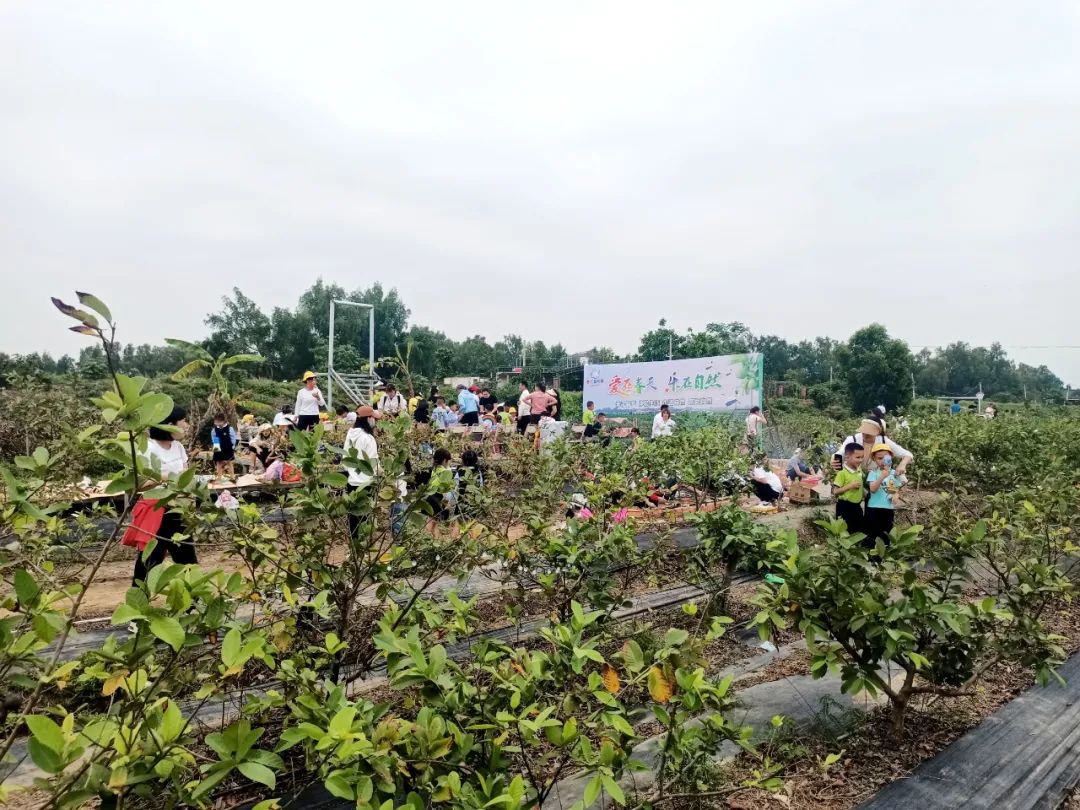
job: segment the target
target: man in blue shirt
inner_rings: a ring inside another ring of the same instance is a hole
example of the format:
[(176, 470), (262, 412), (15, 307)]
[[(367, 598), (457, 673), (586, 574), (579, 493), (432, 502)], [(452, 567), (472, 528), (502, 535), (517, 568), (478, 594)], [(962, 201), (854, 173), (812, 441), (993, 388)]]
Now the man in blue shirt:
[(460, 421), (462, 425), (479, 425), (479, 401), (477, 396), (470, 391), (463, 385), (457, 385), (457, 399), (461, 414), (461, 419)]
[(963, 411), (960, 403), (958, 399), (954, 399), (953, 403), (950, 407), (950, 413), (954, 416), (959, 414)]

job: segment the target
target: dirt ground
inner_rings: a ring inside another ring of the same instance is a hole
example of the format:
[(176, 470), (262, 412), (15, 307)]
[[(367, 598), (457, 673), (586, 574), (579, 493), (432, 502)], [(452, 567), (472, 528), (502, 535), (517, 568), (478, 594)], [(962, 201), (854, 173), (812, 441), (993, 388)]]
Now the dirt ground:
[[(82, 603), (79, 613), (79, 619), (107, 618), (122, 600), (131, 583), (135, 556), (134, 549), (117, 546), (100, 569)], [(811, 542), (818, 529), (811, 522), (819, 512), (832, 515), (832, 504), (803, 506), (787, 504), (780, 512), (756, 516), (758, 521), (776, 529), (795, 529), (803, 542)], [(198, 551), (200, 566), (206, 569), (220, 568), (228, 572), (243, 570), (243, 563), (226, 548), (207, 549), (201, 546)], [(932, 492), (913, 492), (906, 495), (903, 508), (921, 510), (932, 504), (938, 495)], [(85, 575), (86, 566), (67, 563), (65, 572), (73, 583)], [(905, 514), (900, 514), (900, 521), (905, 523)], [(751, 505), (748, 500), (743, 506)]]
[[(131, 583), (136, 553), (134, 549), (117, 545), (99, 570), (81, 604), (78, 618), (82, 620), (107, 618), (122, 601)], [(205, 569), (219, 568), (227, 572), (242, 571), (244, 567), (242, 561), (227, 548), (217, 547), (210, 549), (199, 547), (198, 551), (199, 565)], [(765, 524), (778, 528), (797, 528), (815, 511), (815, 507), (789, 507), (784, 511), (757, 517)], [(80, 581), (85, 576), (88, 566), (86, 562), (57, 563), (62, 573), (71, 582)], [(511, 527), (511, 539), (524, 531), (522, 527)]]
[[(127, 590), (131, 587), (136, 551), (132, 548), (118, 546), (99, 569), (80, 606), (78, 618), (83, 620), (108, 617), (124, 599)], [(200, 566), (208, 569), (219, 568), (229, 572), (243, 569), (242, 561), (229, 551), (216, 549), (211, 551), (201, 550), (198, 555)], [(68, 563), (58, 565), (63, 575), (73, 581), (81, 581), (87, 571), (87, 566)]]

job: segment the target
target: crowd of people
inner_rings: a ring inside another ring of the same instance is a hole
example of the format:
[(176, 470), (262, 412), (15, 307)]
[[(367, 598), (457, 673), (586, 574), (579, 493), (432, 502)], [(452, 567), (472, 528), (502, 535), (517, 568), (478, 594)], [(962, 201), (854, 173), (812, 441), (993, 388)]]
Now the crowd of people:
[[(876, 407), (861, 420), (857, 431), (827, 443), (817, 439), (800, 444), (784, 466), (774, 467), (762, 449), (764, 430), (770, 423), (757, 405), (746, 415), (744, 451), (751, 456), (749, 485), (760, 504), (775, 504), (785, 496), (785, 483), (812, 486), (822, 483), (830, 466), (833, 472), (831, 486), (837, 518), (845, 521), (850, 532), (864, 534), (868, 544), (887, 540), (893, 526), (897, 495), (907, 482), (906, 470), (914, 458), (889, 432), (884, 406)], [(516, 405), (500, 402), (488, 388), (459, 384), (450, 404), (435, 385), (426, 398), (412, 393), (407, 397), (391, 382), (378, 386), (371, 403), (355, 408), (338, 405), (332, 426), (344, 433), (342, 463), (347, 471), (347, 490), (352, 492), (367, 486), (380, 471), (377, 421), (407, 415), (415, 422), (444, 432), (458, 425), (525, 433), (534, 425), (539, 441), (561, 433), (561, 399), (557, 388), (549, 391), (543, 382), (521, 383)], [(300, 473), (286, 461), (293, 431), (308, 431), (331, 418), (315, 374), (307, 371), (293, 404), (283, 406), (270, 422), (258, 424), (252, 414), (245, 414), (234, 427), (222, 412), (214, 415), (210, 429), (210, 452), (216, 476), (233, 477), (238, 452), (258, 483), (299, 481)], [(134, 507), (132, 523), (122, 542), (143, 551), (153, 537), (159, 539), (149, 554), (139, 553), (132, 580), (143, 580), (149, 570), (168, 556), (180, 563), (196, 563), (195, 547), (184, 535), (176, 513), (160, 509), (156, 501), (143, 498)], [(426, 486), (433, 477), (448, 477), (448, 485), (429, 497), (433, 520), (445, 519), (466, 509), (468, 487), (483, 482), (484, 470), (474, 449), (465, 450), (456, 469), (448, 450), (428, 445), (432, 466), (396, 483), (403, 498), (409, 485)], [(177, 437), (186, 426), (184, 411), (176, 408), (161, 427), (152, 428), (143, 460), (160, 481), (181, 475), (189, 464), (187, 450)], [(615, 435), (630, 438), (632, 448), (643, 439), (638, 427), (622, 427), (618, 433), (609, 430), (609, 417), (588, 400), (582, 410), (581, 439), (608, 445)], [(665, 403), (652, 419), (651, 440), (662, 441), (675, 433), (676, 421)], [(676, 480), (654, 486), (646, 506), (665, 503), (679, 488)], [(360, 524), (350, 516), (350, 532), (355, 535)]]

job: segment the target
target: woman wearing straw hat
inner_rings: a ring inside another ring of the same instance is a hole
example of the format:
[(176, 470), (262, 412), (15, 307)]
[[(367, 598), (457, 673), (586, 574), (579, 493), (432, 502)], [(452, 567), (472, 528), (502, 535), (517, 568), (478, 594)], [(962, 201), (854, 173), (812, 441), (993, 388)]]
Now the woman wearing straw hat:
[[(879, 415), (874, 414), (862, 420), (859, 430), (846, 438), (839, 445), (841, 451), (833, 455), (832, 466), (834, 470), (839, 470), (843, 466), (842, 449), (852, 442), (861, 445), (865, 448), (869, 448), (879, 443), (887, 445), (896, 463), (896, 474), (903, 475), (907, 467), (914, 459), (914, 455), (886, 435), (884, 422)], [(868, 471), (876, 467), (873, 453), (867, 452), (864, 459), (863, 468)]]
[(306, 371), (303, 376), (304, 387), (298, 391), (294, 409), (294, 413), (298, 429), (308, 431), (312, 430), (320, 421), (320, 411), (326, 408), (326, 404), (322, 394), (316, 383), (316, 375), (311, 371)]

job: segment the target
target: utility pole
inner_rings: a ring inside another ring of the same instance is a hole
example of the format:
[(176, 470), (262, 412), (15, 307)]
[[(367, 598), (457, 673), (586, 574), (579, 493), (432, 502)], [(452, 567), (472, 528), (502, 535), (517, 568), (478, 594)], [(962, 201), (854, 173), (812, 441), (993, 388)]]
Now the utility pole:
[(673, 339), (671, 335), (669, 335), (669, 344), (668, 359), (670, 362), (673, 358)]
[(912, 388), (912, 392), (913, 402), (916, 397), (916, 387), (914, 374), (912, 371), (911, 376)]

